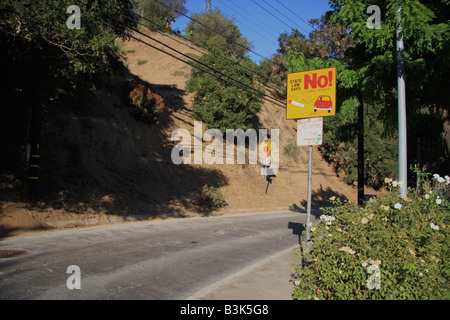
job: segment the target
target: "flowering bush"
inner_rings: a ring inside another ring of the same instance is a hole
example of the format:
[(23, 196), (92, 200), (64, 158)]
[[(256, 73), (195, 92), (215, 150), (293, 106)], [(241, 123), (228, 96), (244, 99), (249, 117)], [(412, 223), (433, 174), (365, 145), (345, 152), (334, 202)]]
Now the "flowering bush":
[(388, 192), (379, 198), (368, 203), (365, 209), (359, 209), (350, 203), (339, 199), (330, 199), (334, 206), (324, 209), (324, 214), (318, 223), (310, 228), (313, 244), (308, 253), (298, 251), (298, 256), (302, 259), (303, 265), (296, 268), (300, 278), (294, 289), (294, 298), (299, 299), (450, 299), (449, 274), (449, 229), (450, 179), (435, 176), (430, 180), (430, 175), (422, 174), (422, 189), (409, 191), (408, 197), (398, 197), (398, 182), (386, 178)]

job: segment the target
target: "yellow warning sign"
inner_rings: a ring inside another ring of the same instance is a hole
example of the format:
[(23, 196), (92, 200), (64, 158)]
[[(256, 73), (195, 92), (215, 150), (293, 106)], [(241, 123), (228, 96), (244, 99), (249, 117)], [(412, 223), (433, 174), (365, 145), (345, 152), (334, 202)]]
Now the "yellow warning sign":
[(336, 68), (327, 68), (323, 69), (288, 74), (287, 91), (287, 119), (297, 119), (330, 116), (335, 115), (336, 105)]
[(270, 140), (266, 137), (260, 145), (260, 149), (263, 154), (267, 157), (271, 150), (271, 144)]

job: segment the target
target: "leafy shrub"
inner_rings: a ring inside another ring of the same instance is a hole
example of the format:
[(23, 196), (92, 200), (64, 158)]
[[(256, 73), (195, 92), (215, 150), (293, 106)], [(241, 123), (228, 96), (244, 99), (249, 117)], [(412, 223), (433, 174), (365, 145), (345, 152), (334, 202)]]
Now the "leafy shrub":
[(299, 153), (299, 149), (300, 150), (296, 143), (297, 142), (290, 142), (286, 144), (284, 148), (284, 154), (288, 155), (286, 156), (292, 157), (297, 163)]
[(216, 188), (212, 186), (204, 185), (198, 195), (198, 204), (205, 207), (209, 209), (214, 209), (223, 207), (227, 205), (226, 201), (224, 200), (223, 196), (220, 191)]
[(226, 18), (219, 9), (215, 8), (212, 12), (192, 13), (192, 20), (188, 22), (185, 32), (187, 37), (191, 40), (216, 52), (220, 52), (233, 57), (239, 58), (243, 58), (245, 54), (251, 46), (250, 41), (244, 37), (242, 35), (239, 29), (235, 24), (234, 20)]
[[(218, 129), (223, 133), (228, 129), (241, 129), (246, 130), (253, 127), (253, 121), (261, 108), (261, 100), (254, 91), (249, 88), (262, 91), (262, 87), (255, 82), (252, 75), (246, 73), (239, 69), (231, 67), (223, 61), (218, 59), (214, 59), (210, 56), (203, 56), (197, 60), (204, 65), (200, 65), (199, 68), (204, 69), (206, 64), (223, 74), (227, 74), (230, 78), (220, 75), (219, 79), (192, 67), (190, 79), (186, 82), (186, 90), (190, 92), (195, 92), (193, 107), (194, 116), (196, 120), (203, 121), (207, 126), (207, 128), (214, 128)], [(236, 83), (241, 88), (230, 85), (231, 78), (237, 80), (231, 82)], [(242, 89), (244, 84), (247, 90)]]
[(298, 299), (449, 299), (449, 240), (450, 177), (442, 178), (435, 175), (431, 181), (426, 173), (422, 175), (423, 188), (419, 190), (409, 190), (409, 197), (400, 197), (397, 190), (398, 182), (387, 179), (388, 189), (385, 195), (368, 203), (365, 209), (358, 209), (351, 203), (332, 197), (333, 207), (325, 208), (319, 223), (310, 228), (313, 244), (308, 253), (299, 251), (298, 256), (303, 259), (303, 266), (296, 269), (300, 277), (294, 290), (294, 297)]
[(132, 89), (129, 95), (130, 101), (130, 112), (136, 119), (149, 124), (156, 122), (161, 114), (164, 107), (163, 99), (158, 95), (152, 92), (149, 88), (142, 84), (132, 83)]

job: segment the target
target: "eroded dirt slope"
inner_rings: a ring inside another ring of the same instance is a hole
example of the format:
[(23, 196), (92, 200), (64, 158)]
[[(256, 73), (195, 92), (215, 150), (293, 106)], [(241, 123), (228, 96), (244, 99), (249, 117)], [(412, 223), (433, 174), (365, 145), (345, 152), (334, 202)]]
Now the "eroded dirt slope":
[[(300, 147), (297, 156), (288, 155), (284, 152), (286, 145), (290, 143), (296, 143), (296, 122), (292, 120), (286, 120), (285, 110), (269, 102), (265, 102), (259, 116), (259, 121), (262, 127), (280, 130), (280, 170), (272, 180), (266, 195), (264, 191), (264, 179), (259, 173), (259, 165), (189, 165), (194, 168), (206, 168), (220, 172), (227, 182), (219, 187), (229, 205), (222, 211), (249, 210), (270, 210), (295, 206), (301, 207), (305, 204), (308, 160), (308, 147)], [(127, 61), (130, 71), (152, 84), (173, 86), (182, 91), (189, 76), (189, 66), (142, 44), (135, 41), (131, 41), (126, 44), (126, 49), (133, 52), (127, 54)], [(313, 197), (315, 205), (320, 205), (332, 195), (342, 196), (352, 201), (356, 200), (356, 189), (345, 184), (336, 175), (333, 168), (322, 157), (319, 151), (315, 147), (313, 158)], [(183, 93), (183, 108), (172, 108), (171, 118), (173, 121), (172, 130), (179, 128), (188, 129), (193, 136), (192, 95), (187, 93)], [(198, 55), (199, 53), (176, 42), (158, 35), (151, 35), (156, 38), (183, 52)], [(166, 139), (170, 139), (171, 130), (165, 130)], [(138, 65), (138, 60), (149, 60), (146, 64)], [(208, 142), (204, 142), (203, 147), (207, 146)]]
[[(296, 143), (296, 121), (286, 119), (285, 109), (265, 101), (259, 116), (260, 127), (280, 130), (280, 168), (265, 194), (263, 177), (259, 173), (260, 165), (172, 164), (171, 153), (176, 142), (171, 141), (171, 133), (177, 129), (187, 129), (193, 134), (194, 124), (192, 99), (194, 95), (185, 91), (185, 83), (190, 73), (190, 66), (135, 40), (125, 42), (124, 63), (128, 69), (106, 80), (104, 87), (94, 88), (88, 98), (82, 101), (68, 98), (61, 102), (62, 106), (55, 111), (44, 113), (44, 124), (42, 130), (42, 175), (41, 180), (44, 192), (41, 200), (32, 204), (20, 201), (20, 197), (8, 195), (1, 199), (0, 232), (9, 236), (22, 233), (27, 230), (37, 230), (59, 226), (61, 221), (72, 221), (71, 226), (122, 220), (127, 220), (132, 215), (159, 218), (205, 214), (217, 214), (306, 208), (308, 147), (301, 147), (296, 155), (285, 154), (286, 145)], [(324, 161), (318, 149), (314, 147), (313, 164), (313, 206), (326, 205), (330, 196), (336, 195), (356, 202), (356, 189), (343, 183), (335, 174), (334, 169)], [(152, 91), (161, 96), (164, 102), (164, 111), (157, 124), (148, 125), (138, 121), (130, 115), (127, 104), (127, 91), (132, 80), (148, 86)], [(228, 205), (221, 210), (213, 212), (196, 204), (196, 196), (204, 184), (218, 188), (222, 193)], [(151, 36), (190, 56), (198, 56), (202, 53), (158, 34)], [(3, 179), (3, 191), (17, 187), (17, 177)], [(168, 51), (168, 49), (146, 38), (149, 43)], [(210, 143), (204, 142), (203, 149)]]

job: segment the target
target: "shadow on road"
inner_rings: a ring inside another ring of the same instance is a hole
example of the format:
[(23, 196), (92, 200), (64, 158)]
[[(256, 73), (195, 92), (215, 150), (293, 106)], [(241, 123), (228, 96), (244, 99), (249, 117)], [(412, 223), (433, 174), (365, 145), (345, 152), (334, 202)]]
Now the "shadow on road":
[(293, 222), (289, 222), (288, 225), (288, 229), (292, 229), (292, 234), (297, 235), (298, 237), (298, 242), (301, 246), (301, 239), (302, 233), (305, 228), (305, 225), (301, 223)]

